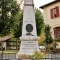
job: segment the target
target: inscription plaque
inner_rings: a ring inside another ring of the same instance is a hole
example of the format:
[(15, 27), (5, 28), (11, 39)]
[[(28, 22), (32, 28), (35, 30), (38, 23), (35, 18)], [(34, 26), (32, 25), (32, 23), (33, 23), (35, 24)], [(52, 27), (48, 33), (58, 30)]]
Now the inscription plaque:
[[(24, 41), (22, 42), (22, 52), (27, 54), (27, 53), (29, 54), (32, 53), (32, 52), (37, 51), (37, 46), (39, 46), (37, 45), (37, 41)], [(27, 52), (27, 51), (29, 51)], [(28, 52), (29, 52), (29, 53)]]

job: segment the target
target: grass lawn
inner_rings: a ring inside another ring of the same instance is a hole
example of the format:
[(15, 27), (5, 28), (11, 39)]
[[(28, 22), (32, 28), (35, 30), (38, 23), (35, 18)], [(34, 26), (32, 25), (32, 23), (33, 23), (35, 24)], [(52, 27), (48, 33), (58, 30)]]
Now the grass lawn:
[[(3, 51), (4, 54), (5, 53), (13, 53), (11, 54), (15, 53), (18, 53), (18, 50), (7, 50)], [(0, 51), (1, 54), (2, 52), (2, 51)]]

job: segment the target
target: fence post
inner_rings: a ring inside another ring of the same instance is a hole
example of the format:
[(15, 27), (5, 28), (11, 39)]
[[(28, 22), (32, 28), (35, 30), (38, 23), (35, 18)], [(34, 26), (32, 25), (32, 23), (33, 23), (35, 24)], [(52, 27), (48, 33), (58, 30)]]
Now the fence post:
[(1, 47), (2, 52), (1, 55), (1, 59), (3, 60), (3, 47)]

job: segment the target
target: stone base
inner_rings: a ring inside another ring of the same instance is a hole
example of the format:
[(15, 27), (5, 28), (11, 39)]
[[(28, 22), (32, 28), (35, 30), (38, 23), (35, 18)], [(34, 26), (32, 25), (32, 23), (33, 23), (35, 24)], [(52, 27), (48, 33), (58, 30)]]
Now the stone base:
[[(31, 55), (34, 54), (35, 51), (39, 51), (39, 46), (38, 46), (38, 37), (34, 37), (34, 36), (28, 36), (27, 38), (26, 37), (21, 37), (21, 45), (20, 45), (20, 49), (16, 56), (18, 59), (20, 55)], [(28, 38), (28, 40), (27, 39)], [(30, 38), (32, 38), (30, 39)], [(24, 39), (22, 40), (22, 39)], [(29, 37), (29, 38), (28, 38)]]

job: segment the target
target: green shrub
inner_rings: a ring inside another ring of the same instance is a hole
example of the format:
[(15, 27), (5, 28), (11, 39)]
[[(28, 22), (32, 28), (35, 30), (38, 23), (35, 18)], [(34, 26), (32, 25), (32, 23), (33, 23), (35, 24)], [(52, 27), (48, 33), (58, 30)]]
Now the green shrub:
[(39, 58), (43, 58), (45, 56), (44, 53), (35, 51), (35, 53), (31, 56), (37, 60), (43, 60)]
[(44, 34), (43, 34), (39, 36), (38, 45), (40, 46), (43, 45), (41, 46), (45, 45), (45, 41), (44, 43), (45, 39), (45, 38)]

